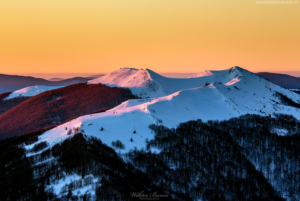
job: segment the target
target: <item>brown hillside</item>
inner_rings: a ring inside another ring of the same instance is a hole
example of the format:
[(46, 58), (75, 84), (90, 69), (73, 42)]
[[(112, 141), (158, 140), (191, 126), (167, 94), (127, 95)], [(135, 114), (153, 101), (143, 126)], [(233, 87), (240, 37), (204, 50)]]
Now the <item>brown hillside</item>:
[(100, 84), (92, 84), (80, 83), (78, 84), (71, 85), (61, 88), (44, 92), (36, 96), (30, 98), (11, 109), (0, 115), (0, 139), (4, 139), (9, 137), (18, 136), (24, 133), (41, 128), (47, 127), (48, 126), (60, 124), (71, 119), (87, 114), (96, 112), (104, 108), (113, 107), (117, 106), (122, 102), (135, 97), (129, 89), (110, 87)]

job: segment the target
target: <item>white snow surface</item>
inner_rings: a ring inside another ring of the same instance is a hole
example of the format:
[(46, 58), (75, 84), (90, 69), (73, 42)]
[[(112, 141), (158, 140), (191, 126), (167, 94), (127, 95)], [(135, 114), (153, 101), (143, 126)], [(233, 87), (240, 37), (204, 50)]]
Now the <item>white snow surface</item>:
[(62, 86), (52, 86), (39, 85), (35, 86), (32, 86), (28, 87), (15, 91), (8, 96), (5, 100), (13, 98), (22, 96), (27, 97), (31, 97), (39, 94), (43, 92), (59, 88), (64, 87)]
[[(154, 139), (154, 134), (149, 127), (150, 124), (156, 124), (165, 126), (171, 128), (175, 128), (181, 123), (191, 120), (202, 119), (203, 121), (212, 120), (224, 120), (250, 113), (251, 114), (269, 115), (275, 113), (291, 114), (300, 120), (299, 109), (281, 104), (280, 98), (274, 92), (279, 92), (297, 103), (300, 103), (300, 97), (299, 95), (265, 80), (250, 72), (238, 67), (235, 67), (230, 69), (222, 71), (211, 71), (213, 75), (196, 78), (180, 79), (165, 78), (149, 70), (125, 69), (121, 69), (105, 76), (92, 81), (92, 83), (103, 82), (118, 86), (127, 86), (131, 89), (140, 88), (147, 89), (147, 80), (154, 81), (161, 87), (150, 95), (168, 94), (157, 98), (154, 97), (150, 98), (129, 100), (110, 110), (103, 113), (82, 116), (48, 131), (41, 135), (38, 142), (47, 141), (51, 146), (71, 136), (66, 134), (70, 128), (80, 127), (87, 136), (94, 136), (100, 139), (105, 143), (110, 146), (113, 141), (119, 140), (125, 145), (125, 149), (116, 151), (125, 152), (136, 147), (139, 149), (146, 147), (145, 139)], [(144, 75), (148, 79), (142, 79), (140, 75)], [(135, 77), (131, 84), (127, 82)], [(30, 148), (35, 144), (26, 147)], [(132, 133), (136, 129), (136, 134)], [(133, 142), (129, 141), (132, 137)], [(104, 130), (100, 131), (103, 126)], [(112, 75), (111, 79), (108, 75)]]

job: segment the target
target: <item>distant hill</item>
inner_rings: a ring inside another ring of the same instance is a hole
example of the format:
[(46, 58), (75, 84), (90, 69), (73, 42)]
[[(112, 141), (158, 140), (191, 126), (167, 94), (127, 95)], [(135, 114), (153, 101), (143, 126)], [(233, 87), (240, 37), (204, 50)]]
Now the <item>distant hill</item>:
[(85, 78), (90, 80), (98, 78), (105, 75), (106, 74), (95, 74), (97, 75), (93, 75), (86, 77)]
[[(129, 99), (135, 98), (129, 89), (114, 87), (109, 87), (102, 84), (96, 84), (78, 83), (76, 84), (44, 92), (30, 98), (28, 97), (18, 97), (0, 102), (0, 111), (5, 112), (0, 115), (0, 139), (4, 139), (8, 137), (18, 136), (24, 133), (49, 126), (57, 125), (80, 116), (92, 113), (99, 112), (104, 108), (109, 108), (114, 107)], [(0, 95), (0, 99), (6, 98), (10, 93)]]
[(53, 78), (49, 79), (49, 81), (61, 81), (65, 79), (62, 78)]
[(65, 86), (73, 84), (85, 82), (91, 79), (88, 78), (76, 77), (59, 81), (51, 81), (40, 78), (38, 78), (27, 76), (10, 75), (0, 74), (0, 94), (2, 93), (11, 92), (30, 86), (40, 85), (51, 86)]
[[(105, 74), (99, 74), (97, 75), (91, 75), (87, 77), (75, 77), (78, 78), (86, 79), (86, 81), (91, 80), (102, 76)], [(62, 81), (67, 79), (63, 78), (60, 78), (57, 77), (49, 79), (49, 81), (55, 81), (53, 82), (58, 81)]]
[[(94, 76), (100, 77), (101, 75), (93, 75), (89, 78), (77, 77), (68, 79), (58, 78), (53, 78), (53, 81), (38, 78), (21, 76), (17, 76), (1, 75), (0, 73), (0, 78), (2, 77), (5, 79), (0, 79), (0, 85), (5, 86), (0, 89), (0, 115), (21, 103), (33, 96), (37, 95), (45, 91), (63, 87), (67, 85), (71, 85), (75, 83), (82, 83), (95, 78)], [(35, 83), (45, 83), (49, 86), (41, 85), (31, 85)], [(26, 87), (20, 89), (21, 86), (26, 86)], [(14, 89), (18, 89), (15, 92)], [(27, 86), (28, 84), (31, 86)]]
[(260, 72), (255, 74), (270, 81), (280, 86), (290, 89), (300, 89), (300, 78), (291, 76), (290, 75), (282, 74), (273, 73), (265, 72)]

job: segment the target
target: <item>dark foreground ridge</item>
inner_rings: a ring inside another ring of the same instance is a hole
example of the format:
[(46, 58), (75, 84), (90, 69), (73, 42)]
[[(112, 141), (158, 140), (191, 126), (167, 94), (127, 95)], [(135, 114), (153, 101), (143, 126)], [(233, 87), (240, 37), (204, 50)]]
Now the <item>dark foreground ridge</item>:
[[(247, 115), (225, 121), (209, 121), (205, 123), (200, 120), (181, 123), (177, 129), (169, 129), (163, 126), (151, 125), (150, 127), (155, 133), (155, 139), (147, 141), (147, 148), (140, 150), (131, 150), (123, 155), (117, 154), (116, 150), (102, 143), (99, 139), (79, 133), (52, 147), (45, 142), (37, 144), (26, 154), (37, 154), (25, 158), (26, 151), (20, 145), (23, 141), (29, 143), (29, 137), (24, 136), (7, 140), (1, 142), (0, 147), (1, 176), (0, 183), (1, 194), (0, 200), (67, 200), (71, 198), (75, 200), (140, 200), (133, 196), (132, 192), (143, 192), (147, 194), (154, 192), (168, 196), (159, 200), (250, 200), (284, 200), (287, 196), (291, 199), (299, 200), (300, 174), (300, 163), (299, 159), (300, 137), (299, 132), (300, 124), (293, 116), (283, 115), (277, 115), (273, 118), (254, 115)], [(55, 185), (57, 181), (73, 174), (81, 175), (80, 179), (67, 182), (58, 195), (48, 186)], [(88, 192), (82, 195), (75, 193), (80, 189), (89, 185), (95, 190), (95, 195)], [(287, 136), (277, 136), (276, 129), (288, 131)], [(159, 149), (161, 153), (151, 152), (153, 148)]]

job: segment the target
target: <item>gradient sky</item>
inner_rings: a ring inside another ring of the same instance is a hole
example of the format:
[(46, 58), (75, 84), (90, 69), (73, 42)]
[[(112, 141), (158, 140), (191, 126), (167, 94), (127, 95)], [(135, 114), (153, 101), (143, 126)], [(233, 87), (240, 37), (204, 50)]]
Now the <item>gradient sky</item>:
[(122, 67), (149, 68), (158, 72), (199, 72), (205, 70), (215, 70), (228, 68), (237, 65), (252, 71), (300, 71), (300, 4), (259, 4), (251, 0), (211, 0), (207, 1), (197, 0), (25, 0), (0, 0), (0, 73), (7, 74), (34, 73), (106, 73)]

